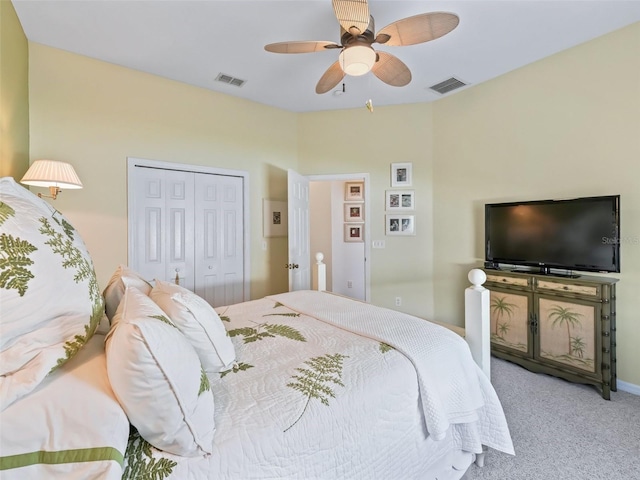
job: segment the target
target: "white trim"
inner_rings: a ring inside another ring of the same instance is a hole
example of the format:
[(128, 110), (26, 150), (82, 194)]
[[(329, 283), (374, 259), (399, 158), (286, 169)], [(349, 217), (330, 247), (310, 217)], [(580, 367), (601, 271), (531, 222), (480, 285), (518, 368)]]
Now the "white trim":
[(640, 385), (637, 385), (630, 383), (618, 380), (617, 379), (616, 386), (617, 384), (617, 389), (623, 391), (636, 395), (640, 395)]
[(127, 206), (128, 246), (127, 250), (128, 256), (128, 263), (133, 255), (133, 230), (131, 222), (134, 217), (133, 207), (129, 200), (132, 196), (133, 182), (129, 181), (133, 173), (133, 169), (137, 166), (142, 167), (171, 170), (239, 177), (243, 179), (243, 211), (244, 233), (243, 251), (244, 257), (244, 301), (251, 300), (250, 287), (250, 274), (251, 270), (250, 265), (250, 217), (249, 172), (246, 171), (188, 164), (176, 163), (131, 157), (127, 157)]
[(370, 261), (371, 257), (370, 226), (370, 216), (366, 213), (371, 212), (370, 207), (370, 173), (349, 173), (347, 174), (333, 174), (311, 175), (305, 176), (311, 181), (364, 181), (364, 209), (365, 213), (364, 222), (364, 236), (365, 240), (364, 244), (365, 266), (365, 302), (371, 302), (371, 286)]

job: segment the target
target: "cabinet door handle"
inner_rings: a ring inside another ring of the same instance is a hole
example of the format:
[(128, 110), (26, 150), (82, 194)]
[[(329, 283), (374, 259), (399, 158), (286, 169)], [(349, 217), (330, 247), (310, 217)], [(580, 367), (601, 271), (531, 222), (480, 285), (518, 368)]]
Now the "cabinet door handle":
[(537, 317), (532, 311), (529, 315), (529, 325), (531, 333), (534, 335), (537, 333), (538, 324)]

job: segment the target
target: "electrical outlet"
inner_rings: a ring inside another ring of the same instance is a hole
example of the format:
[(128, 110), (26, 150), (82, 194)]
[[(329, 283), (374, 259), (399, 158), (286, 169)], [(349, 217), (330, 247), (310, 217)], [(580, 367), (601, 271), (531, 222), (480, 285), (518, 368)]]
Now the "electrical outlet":
[(347, 288), (351, 289), (352, 287), (353, 289), (353, 284), (351, 280), (348, 280), (347, 283)]
[(266, 251), (267, 249), (267, 242), (268, 241), (264, 240), (262, 242), (262, 250)]
[(401, 306), (402, 302), (402, 301), (401, 297), (395, 297), (395, 306)]

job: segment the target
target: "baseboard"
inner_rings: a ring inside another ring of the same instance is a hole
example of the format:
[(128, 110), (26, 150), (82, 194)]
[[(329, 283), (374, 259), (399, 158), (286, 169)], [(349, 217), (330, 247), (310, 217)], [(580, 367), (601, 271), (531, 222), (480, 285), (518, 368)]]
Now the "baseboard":
[(634, 394), (640, 396), (640, 386), (630, 383), (618, 380), (617, 381), (617, 389), (623, 391)]

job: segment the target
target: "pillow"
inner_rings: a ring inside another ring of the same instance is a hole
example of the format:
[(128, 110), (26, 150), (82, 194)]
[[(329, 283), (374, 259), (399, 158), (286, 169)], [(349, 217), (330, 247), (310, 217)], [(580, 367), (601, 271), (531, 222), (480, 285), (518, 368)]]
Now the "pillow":
[(146, 295), (134, 287), (127, 288), (115, 315), (112, 327), (106, 338), (107, 373), (114, 392), (130, 420), (144, 439), (158, 449), (182, 456), (198, 456), (211, 453), (213, 448), (214, 420), (214, 401), (207, 377), (203, 370), (195, 350), (180, 332), (166, 317), (163, 311)]
[(213, 374), (230, 369), (235, 360), (235, 350), (223, 324), (215, 310), (202, 298), (185, 288), (172, 283), (156, 280), (150, 295), (151, 299), (166, 313), (171, 320), (185, 336), (197, 352), (206, 374)]
[(153, 287), (144, 278), (134, 271), (123, 265), (119, 265), (109, 281), (103, 293), (106, 314), (109, 320), (112, 321), (127, 286), (132, 286), (137, 288), (144, 293), (148, 295)]
[(79, 234), (63, 215), (45, 201), (18, 184), (9, 176), (0, 180), (0, 411), (34, 389), (47, 375), (75, 355), (93, 335), (102, 315), (104, 308), (91, 258)]

